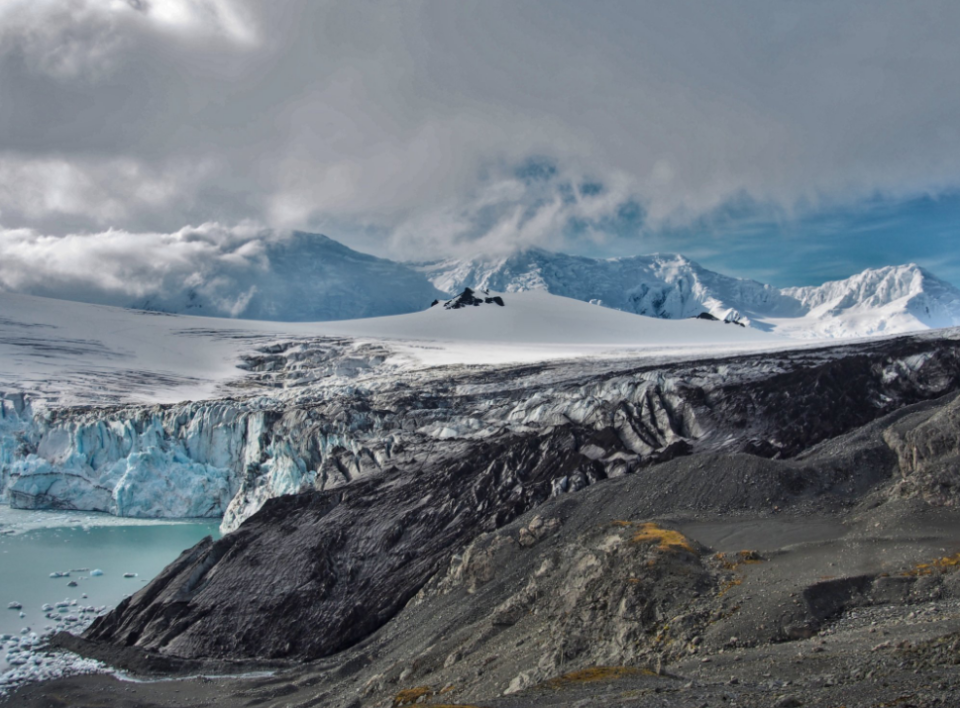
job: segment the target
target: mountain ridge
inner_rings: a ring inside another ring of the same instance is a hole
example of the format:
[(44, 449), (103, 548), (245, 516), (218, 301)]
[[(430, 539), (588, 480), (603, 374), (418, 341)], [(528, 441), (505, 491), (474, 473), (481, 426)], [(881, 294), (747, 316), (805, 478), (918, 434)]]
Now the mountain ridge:
[(509, 254), (405, 263), (360, 252), (324, 235), (295, 231), (261, 233), (246, 239), (217, 242), (201, 258), (170, 271), (98, 285), (95, 277), (80, 290), (54, 282), (16, 292), (159, 312), (281, 322), (320, 322), (409, 314), (427, 309), (431, 302), (451, 299), (466, 288), (504, 293), (538, 290), (630, 313), (665, 319), (689, 319), (705, 313), (718, 319), (795, 338), (848, 338), (901, 333), (960, 325), (960, 290), (913, 263), (872, 269), (820, 285), (784, 288), (713, 271), (683, 255), (666, 253), (602, 259), (551, 252), (541, 248), (520, 249)]
[(821, 337), (844, 338), (899, 333), (960, 325), (960, 290), (913, 263), (865, 270), (848, 278), (818, 285), (779, 289), (754, 280), (724, 275), (710, 270), (678, 253), (599, 259), (529, 249), (506, 256), (453, 259), (410, 265), (426, 276), (439, 290), (455, 291), (466, 287), (511, 292), (537, 289), (642, 315), (671, 319), (694, 317), (705, 312), (719, 319), (799, 338)]

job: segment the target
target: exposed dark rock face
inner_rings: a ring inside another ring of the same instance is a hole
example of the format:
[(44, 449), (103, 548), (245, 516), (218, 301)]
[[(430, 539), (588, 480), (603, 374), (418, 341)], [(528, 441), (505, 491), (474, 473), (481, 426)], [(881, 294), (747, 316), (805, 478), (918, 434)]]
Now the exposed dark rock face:
[[(722, 320), (708, 312), (702, 312), (692, 318), (695, 319), (718, 322)], [(746, 327), (742, 322), (741, 323), (735, 314), (733, 319), (727, 318), (721, 321), (725, 324), (734, 324), (742, 327)]]
[[(846, 441), (842, 466), (823, 453), (811, 463), (801, 452), (909, 404), (931, 399), (960, 389), (960, 362), (952, 339), (928, 336), (814, 351), (572, 375), (559, 382), (554, 369), (548, 386), (499, 393), (503, 420), (528, 421), (477, 440), (456, 436), (394, 453), (395, 464), (335, 488), (270, 499), (235, 532), (216, 542), (197, 545), (142, 591), (93, 625), (86, 638), (184, 657), (315, 659), (353, 646), (387, 623), (451, 558), (482, 533), (494, 531), (554, 496), (583, 488), (606, 478), (633, 473), (644, 491), (632, 513), (653, 515), (662, 509), (702, 511), (760, 510), (807, 504), (825, 508), (853, 504), (896, 469), (897, 454), (884, 445), (862, 446)], [(433, 397), (426, 391), (391, 400), (390, 411), (354, 408), (338, 415), (354, 415), (385, 434), (385, 422), (402, 427), (406, 415), (440, 417), (444, 411), (470, 411), (485, 395), (462, 391)], [(313, 454), (298, 419), (306, 416), (322, 427), (325, 417), (296, 409), (286, 412), (267, 434), (285, 437), (305, 455)]]
[(460, 309), (465, 307), (476, 306), (487, 304), (495, 304), (501, 307), (506, 306), (501, 296), (490, 296), (488, 291), (483, 291), (479, 298), (471, 288), (465, 288), (461, 294), (444, 304), (444, 308), (449, 310)]
[(165, 651), (181, 657), (322, 657), (363, 639), (393, 616), (437, 569), (452, 548), (460, 547), (477, 533), (503, 525), (551, 495), (550, 481), (556, 474), (600, 476), (602, 465), (575, 452), (573, 436), (559, 429), (547, 436), (522, 436), (508, 441), (477, 444), (454, 459), (442, 460), (416, 471), (387, 470), (382, 476), (360, 481), (342, 489), (272, 499), (237, 531), (214, 543), (202, 542), (165, 571), (146, 590), (121, 604), (114, 613), (96, 623), (85, 636)]
[(885, 441), (898, 455), (899, 468), (902, 478), (891, 493), (896, 497), (918, 497), (935, 506), (957, 506), (960, 502), (960, 404), (956, 401), (924, 420), (919, 415), (908, 418), (887, 430), (884, 435)]

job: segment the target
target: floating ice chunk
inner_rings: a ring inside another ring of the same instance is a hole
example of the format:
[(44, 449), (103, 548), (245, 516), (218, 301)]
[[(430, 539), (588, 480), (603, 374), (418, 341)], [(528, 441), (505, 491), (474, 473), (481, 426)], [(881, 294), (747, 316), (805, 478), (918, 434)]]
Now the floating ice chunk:
[(42, 606), (41, 610), (45, 612), (48, 612), (53, 610), (54, 608), (51, 604), (47, 603), (46, 603)]
[(128, 572), (123, 574), (124, 579), (125, 578), (133, 578), (137, 577), (137, 573), (134, 573)]
[(26, 613), (22, 611), (19, 612), (19, 616), (20, 618), (24, 618), (26, 617)]
[(55, 571), (51, 573), (49, 577), (54, 578), (61, 578), (70, 576), (70, 571), (61, 572)]
[(91, 571), (90, 572), (90, 576), (93, 577), (98, 577), (103, 575), (104, 573), (102, 570), (97, 568)]
[(22, 604), (18, 602), (14, 601), (8, 604), (8, 609), (14, 610), (18, 610), (22, 609)]

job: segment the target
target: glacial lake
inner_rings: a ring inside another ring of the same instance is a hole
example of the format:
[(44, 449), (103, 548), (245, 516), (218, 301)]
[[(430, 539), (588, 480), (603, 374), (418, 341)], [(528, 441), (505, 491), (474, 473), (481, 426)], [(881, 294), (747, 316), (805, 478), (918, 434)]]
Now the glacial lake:
[[(121, 518), (99, 513), (17, 510), (0, 504), (0, 634), (20, 635), (24, 627), (40, 634), (57, 623), (47, 618), (42, 606), (77, 600), (62, 614), (77, 616), (82, 607), (113, 607), (125, 597), (139, 590), (182, 552), (206, 536), (219, 537), (219, 520), (152, 520)], [(0, 673), (10, 667), (0, 653)], [(50, 578), (53, 572), (70, 572), (69, 577)], [(7, 609), (10, 602), (23, 604), (22, 610)], [(95, 569), (102, 571), (102, 575), (90, 574)]]

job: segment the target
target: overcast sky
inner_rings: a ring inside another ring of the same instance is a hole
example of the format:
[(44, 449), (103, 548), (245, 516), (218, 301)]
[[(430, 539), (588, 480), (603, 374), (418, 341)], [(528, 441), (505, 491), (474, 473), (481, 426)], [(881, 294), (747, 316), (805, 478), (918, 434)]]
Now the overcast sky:
[(14, 287), (27, 269), (55, 279), (84, 257), (134, 265), (178, 257), (197, 232), (222, 234), (217, 244), (245, 243), (262, 229), (317, 231), (378, 256), (417, 259), (536, 246), (601, 257), (676, 250), (726, 272), (784, 285), (818, 282), (876, 265), (916, 261), (960, 285), (960, 261), (955, 257), (960, 208), (960, 2), (846, 2), (549, 0), (400, 2), (297, 0), (0, 0), (0, 262), (0, 286)]

